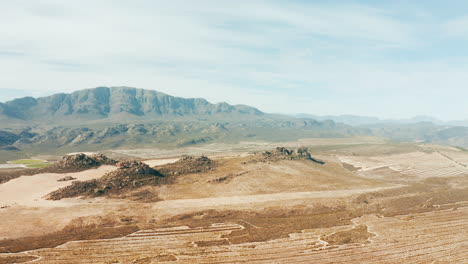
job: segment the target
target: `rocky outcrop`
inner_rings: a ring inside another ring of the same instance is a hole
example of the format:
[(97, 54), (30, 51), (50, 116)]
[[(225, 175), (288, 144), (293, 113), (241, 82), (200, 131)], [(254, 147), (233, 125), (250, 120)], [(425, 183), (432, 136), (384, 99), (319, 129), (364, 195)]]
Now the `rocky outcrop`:
[[(199, 173), (214, 170), (216, 166), (216, 162), (204, 156), (199, 157), (183, 156), (179, 161), (155, 168), (152, 168), (143, 162), (137, 161), (123, 161), (116, 164), (117, 169), (106, 174), (100, 178), (87, 181), (75, 181), (69, 186), (60, 189), (49, 194), (47, 198), (51, 200), (59, 200), (63, 198), (82, 196), (93, 197), (111, 195), (115, 195), (112, 197), (120, 197), (119, 195), (127, 194), (128, 192), (144, 186), (153, 186), (165, 183), (166, 176), (172, 176), (193, 173)], [(77, 164), (73, 161), (78, 160), (78, 164), (83, 161), (86, 166), (90, 166), (96, 160), (84, 158), (80, 155), (78, 156), (74, 155), (73, 157), (65, 158), (65, 164)]]
[(249, 162), (273, 162), (281, 160), (310, 160), (320, 164), (324, 164), (325, 162), (314, 159), (309, 152), (308, 148), (304, 147), (300, 147), (294, 150), (288, 149), (284, 147), (277, 147), (270, 151), (265, 151), (261, 153), (255, 155), (253, 159)]
[(99, 165), (114, 165), (118, 162), (115, 160), (111, 159), (106, 156), (102, 154), (93, 154), (92, 156), (91, 154), (91, 158), (95, 160), (97, 162), (101, 164)]
[(10, 145), (17, 141), (19, 138), (20, 140), (20, 136), (17, 135), (13, 133), (6, 131), (1, 131), (0, 129), (0, 146)]
[(180, 175), (185, 174), (206, 172), (208, 171), (215, 170), (217, 163), (205, 156), (196, 157), (190, 156), (185, 155), (179, 160), (177, 162), (157, 167), (158, 170), (163, 174), (168, 176), (173, 175)]
[(132, 160), (134, 161), (125, 161), (117, 163), (118, 170), (114, 173), (119, 174), (127, 173), (132, 174), (140, 174), (144, 175), (151, 174), (157, 175), (159, 172), (154, 169), (150, 167), (146, 164), (139, 161), (138, 161)]
[(57, 180), (58, 181), (69, 181), (77, 179), (71, 176), (66, 176), (64, 177), (63, 177)]
[(117, 161), (110, 159), (105, 156), (101, 154), (97, 154), (89, 156), (82, 153), (72, 155), (68, 155), (64, 156), (61, 160), (49, 167), (50, 170), (58, 169), (61, 170), (82, 169), (86, 169), (103, 165), (113, 165), (117, 163)]
[(117, 163), (118, 169), (107, 173), (102, 178), (86, 181), (75, 181), (69, 186), (60, 189), (49, 194), (47, 198), (51, 200), (58, 200), (65, 198), (80, 196), (85, 196), (94, 197), (112, 194), (121, 194), (122, 192), (149, 185), (158, 185), (164, 176), (158, 171), (150, 167), (146, 164), (138, 161), (126, 161)]

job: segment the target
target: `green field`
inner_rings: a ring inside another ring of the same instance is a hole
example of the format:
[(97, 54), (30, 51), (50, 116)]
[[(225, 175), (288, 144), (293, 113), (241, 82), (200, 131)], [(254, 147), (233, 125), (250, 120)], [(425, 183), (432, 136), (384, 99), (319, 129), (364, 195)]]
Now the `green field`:
[(49, 166), (52, 164), (45, 160), (33, 159), (20, 159), (16, 160), (8, 161), (8, 163), (13, 164), (19, 164), (24, 165), (29, 168), (44, 168)]
[(50, 163), (35, 163), (37, 164), (32, 164), (26, 165), (26, 167), (31, 168), (43, 168), (48, 167), (52, 164)]
[(46, 162), (44, 160), (40, 160), (26, 159), (20, 159), (18, 160), (9, 161), (8, 163), (17, 164), (34, 164)]

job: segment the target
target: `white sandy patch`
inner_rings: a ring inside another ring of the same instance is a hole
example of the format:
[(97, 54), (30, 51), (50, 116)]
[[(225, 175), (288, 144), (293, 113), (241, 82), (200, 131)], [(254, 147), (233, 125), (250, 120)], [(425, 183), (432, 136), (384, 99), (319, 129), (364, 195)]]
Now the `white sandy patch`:
[(52, 206), (56, 206), (60, 204), (66, 205), (68, 201), (53, 201), (45, 200), (43, 197), (49, 193), (60, 188), (70, 185), (74, 181), (57, 181), (57, 180), (66, 176), (70, 176), (82, 181), (99, 178), (106, 173), (115, 169), (115, 166), (101, 166), (101, 167), (80, 172), (72, 173), (46, 173), (29, 176), (22, 176), (0, 185), (0, 207), (5, 206), (15, 206), (19, 205), (35, 207)]
[(23, 164), (16, 164), (10, 163), (12, 164), (8, 163), (10, 164), (0, 164), (0, 169), (5, 169), (18, 168), (22, 168), (27, 167)]
[(143, 161), (143, 162), (151, 167), (163, 165), (176, 162), (180, 159), (178, 158), (173, 158), (169, 159), (161, 159), (147, 160)]

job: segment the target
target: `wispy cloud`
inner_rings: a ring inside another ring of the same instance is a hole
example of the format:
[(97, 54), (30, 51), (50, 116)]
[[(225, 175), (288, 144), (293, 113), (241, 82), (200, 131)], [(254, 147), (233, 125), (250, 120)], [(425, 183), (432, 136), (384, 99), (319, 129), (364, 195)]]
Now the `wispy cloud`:
[(460, 17), (452, 19), (448, 21), (444, 24), (444, 28), (448, 34), (459, 37), (466, 38), (468, 37), (468, 16), (462, 16), (464, 17)]
[[(38, 1), (2, 1), (0, 9), (4, 11), (0, 19), (0, 52), (0, 66), (3, 70), (0, 86), (26, 90), (59, 90), (68, 91), (104, 85), (125, 85), (158, 90), (179, 96), (204, 97), (215, 102), (221, 101), (250, 104), (271, 112), (307, 112), (319, 114), (332, 114), (345, 113), (387, 116), (407, 116), (419, 114), (430, 114), (446, 118), (468, 115), (464, 105), (456, 103), (442, 109), (434, 109), (468, 94), (464, 88), (467, 58), (446, 58), (439, 50), (441, 35), (449, 29), (436, 25), (445, 24), (456, 32), (463, 29), (462, 22), (441, 20), (423, 8), (390, 8), (386, 6), (308, 1), (151, 1), (147, 0), (125, 1), (72, 1), (42, 0)], [(399, 102), (399, 108), (392, 104), (391, 100)], [(443, 40), (451, 43), (452, 35)]]

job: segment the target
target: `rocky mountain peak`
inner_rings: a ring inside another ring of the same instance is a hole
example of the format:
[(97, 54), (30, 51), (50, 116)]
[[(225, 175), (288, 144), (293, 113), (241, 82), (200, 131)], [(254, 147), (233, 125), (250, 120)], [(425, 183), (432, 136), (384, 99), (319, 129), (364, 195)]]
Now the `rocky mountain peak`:
[(26, 97), (10, 101), (0, 105), (0, 119), (8, 118), (26, 121), (35, 121), (52, 120), (58, 123), (73, 120), (108, 120), (120, 121), (136, 119), (156, 119), (176, 117), (181, 118), (206, 118), (220, 116), (224, 117), (257, 116), (264, 115), (258, 109), (243, 105), (235, 106), (224, 103), (213, 104), (202, 98), (186, 98), (176, 97), (152, 90), (148, 90), (129, 87), (96, 87), (96, 88), (80, 90), (69, 94), (61, 93), (39, 98)]

